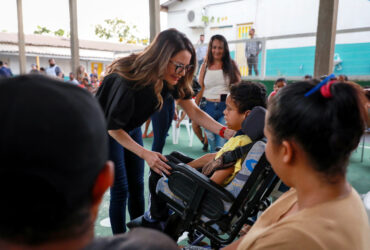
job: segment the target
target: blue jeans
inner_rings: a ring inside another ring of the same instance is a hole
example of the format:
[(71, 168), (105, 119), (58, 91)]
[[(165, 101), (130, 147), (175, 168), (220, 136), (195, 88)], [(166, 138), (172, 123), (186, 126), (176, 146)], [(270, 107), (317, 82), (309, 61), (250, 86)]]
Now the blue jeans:
[(170, 96), (163, 100), (163, 104), (162, 109), (158, 111), (151, 116), (154, 136), (152, 147), (152, 151), (162, 153), (165, 143), (166, 138), (174, 116), (174, 100), (172, 96)]
[[(225, 110), (226, 106), (225, 102), (216, 102), (206, 101), (200, 105), (201, 109), (207, 113), (209, 115), (215, 120), (224, 125), (225, 121), (223, 111)], [(227, 140), (221, 137), (217, 134), (213, 133), (205, 128), (205, 133), (206, 133), (211, 152), (216, 152), (216, 148), (218, 147), (222, 147), (225, 143)]]
[[(117, 234), (126, 232), (126, 203), (128, 199), (128, 208), (131, 220), (143, 215), (145, 209), (144, 194), (144, 160), (139, 157), (130, 151), (122, 147), (116, 140), (109, 136), (109, 147), (110, 145), (109, 159), (113, 161), (115, 165), (114, 183), (110, 190), (111, 195), (110, 200), (109, 215), (113, 234)], [(139, 127), (129, 132), (130, 137), (139, 144), (143, 145), (141, 128)]]

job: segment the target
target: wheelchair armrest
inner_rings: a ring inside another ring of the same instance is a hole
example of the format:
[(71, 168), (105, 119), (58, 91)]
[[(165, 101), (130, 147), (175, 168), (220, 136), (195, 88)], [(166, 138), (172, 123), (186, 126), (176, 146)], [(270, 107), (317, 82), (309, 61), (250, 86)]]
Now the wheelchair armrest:
[[(227, 202), (233, 202), (234, 198), (232, 194), (219, 185), (210, 180), (210, 179), (203, 174), (199, 172), (195, 169), (183, 163), (175, 164), (174, 164), (170, 162), (166, 162), (173, 168), (172, 173), (176, 175), (175, 172), (180, 173), (188, 177), (200, 187), (204, 189), (219, 198)], [(169, 181), (169, 186), (174, 185), (176, 185), (176, 183), (170, 183)], [(171, 179), (171, 177), (168, 178)]]

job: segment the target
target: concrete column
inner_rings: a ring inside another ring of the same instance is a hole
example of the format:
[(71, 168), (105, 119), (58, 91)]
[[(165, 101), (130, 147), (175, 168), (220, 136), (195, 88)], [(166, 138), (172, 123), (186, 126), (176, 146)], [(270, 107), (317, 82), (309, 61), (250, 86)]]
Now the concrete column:
[(17, 6), (18, 26), (18, 37), (19, 57), (20, 74), (25, 74), (26, 72), (26, 64), (25, 45), (25, 41), (23, 27), (23, 15), (22, 0), (17, 0)]
[(260, 72), (259, 76), (261, 80), (265, 79), (266, 73), (266, 39), (264, 39), (261, 41), (262, 43), (261, 47), (262, 45), (261, 58), (261, 68), (259, 74)]
[(317, 78), (323, 75), (328, 75), (333, 72), (333, 61), (335, 45), (336, 30), (337, 22), (338, 4), (339, 0), (320, 0), (319, 9), (318, 23), (316, 37), (315, 65), (314, 70), (314, 76)]
[(160, 32), (160, 4), (159, 0), (149, 0), (149, 6), (150, 24), (150, 42), (152, 42), (156, 35), (157, 34)]
[[(76, 70), (80, 63), (79, 58), (79, 45), (78, 32), (77, 11), (77, 0), (69, 0), (70, 23), (70, 33), (71, 35), (70, 39), (71, 55), (71, 66), (72, 70), (76, 75)], [(68, 73), (70, 72), (65, 72)]]

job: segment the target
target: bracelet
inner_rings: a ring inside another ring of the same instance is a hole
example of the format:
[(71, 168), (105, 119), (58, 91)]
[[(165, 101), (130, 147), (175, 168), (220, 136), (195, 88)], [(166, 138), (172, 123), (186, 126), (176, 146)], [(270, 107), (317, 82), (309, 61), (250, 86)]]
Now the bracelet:
[(223, 138), (224, 138), (224, 134), (226, 129), (228, 128), (224, 126), (225, 127), (222, 127), (219, 131), (219, 135)]

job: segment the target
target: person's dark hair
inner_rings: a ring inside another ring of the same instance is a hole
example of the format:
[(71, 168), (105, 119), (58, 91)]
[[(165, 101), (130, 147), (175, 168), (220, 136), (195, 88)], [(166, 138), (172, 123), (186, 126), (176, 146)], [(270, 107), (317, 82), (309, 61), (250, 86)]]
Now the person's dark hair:
[(237, 83), (238, 76), (237, 75), (239, 71), (236, 64), (231, 58), (227, 41), (224, 36), (220, 35), (215, 35), (211, 37), (208, 47), (207, 58), (207, 63), (208, 65), (212, 65), (214, 63), (214, 59), (212, 54), (212, 50), (213, 40), (217, 40), (222, 42), (224, 47), (224, 53), (222, 59), (222, 68), (224, 75), (229, 77), (230, 81), (230, 85), (236, 83)]
[(299, 144), (307, 154), (313, 165), (316, 171), (321, 173), (331, 182), (335, 182), (337, 176), (344, 176), (351, 152), (357, 147), (364, 130), (366, 112), (364, 102), (364, 93), (357, 84), (343, 83), (338, 82), (331, 85), (330, 90), (332, 94), (332, 98), (324, 98), (319, 90), (307, 97), (303, 96), (316, 85), (306, 81), (291, 84), (280, 90), (278, 95), (271, 99), (268, 105), (268, 109), (269, 113), (267, 121), (267, 125), (273, 135), (274, 142), (279, 144), (284, 140), (293, 140)]
[(287, 83), (287, 82), (286, 78), (279, 78), (275, 81), (274, 85), (275, 85), (280, 82), (282, 82)]
[(0, 61), (0, 66), (3, 66), (3, 61)]
[(349, 80), (347, 75), (339, 75), (338, 78), (339, 80), (348, 81)]
[(260, 83), (256, 82), (247, 81), (243, 80), (238, 84), (232, 86), (230, 90), (230, 96), (237, 107), (239, 113), (243, 113), (248, 110), (252, 110), (253, 107), (257, 106), (261, 106), (266, 108), (266, 89), (264, 85)]
[(304, 76), (304, 79), (307, 80), (311, 80), (313, 78), (312, 75), (307, 74), (307, 75)]
[[(14, 243), (30, 245), (38, 245), (48, 242), (77, 238), (87, 233), (93, 226), (94, 221), (91, 215), (92, 191), (94, 184), (99, 173), (103, 168), (108, 158), (108, 141), (104, 115), (97, 100), (86, 91), (76, 86), (64, 83), (56, 79), (34, 74), (29, 74), (0, 81), (0, 140), (0, 193), (2, 205), (0, 207), (0, 240)], [(41, 96), (35, 99), (34, 95)]]

